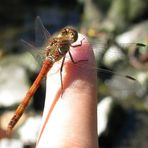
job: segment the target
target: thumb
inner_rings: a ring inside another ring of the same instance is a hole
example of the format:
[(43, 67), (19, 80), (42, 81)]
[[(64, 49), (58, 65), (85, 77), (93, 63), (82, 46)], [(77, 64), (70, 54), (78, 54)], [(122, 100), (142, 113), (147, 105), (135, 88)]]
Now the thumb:
[[(85, 36), (79, 34), (79, 40), (74, 44), (79, 44), (82, 40), (82, 46), (72, 47), (70, 50), (75, 61), (85, 60), (85, 66), (86, 67), (82, 66), (83, 62), (78, 62), (77, 64), (73, 64), (70, 59), (65, 62), (62, 74), (62, 80), (64, 87), (64, 91), (61, 99), (61, 96), (60, 98), (61, 90), (60, 77), (59, 73), (54, 74), (48, 73), (47, 80), (46, 100), (43, 114), (43, 118), (41, 128), (37, 145), (37, 148), (43, 148), (41, 147), (47, 148), (51, 147), (52, 148), (66, 147), (89, 148), (94, 148), (98, 147), (97, 141), (97, 113), (96, 108), (97, 104), (96, 89), (96, 70), (88, 71), (86, 69), (90, 69), (95, 63), (93, 52)], [(53, 70), (60, 65), (56, 63), (51, 71), (55, 71)], [(77, 65), (81, 66), (81, 70)]]

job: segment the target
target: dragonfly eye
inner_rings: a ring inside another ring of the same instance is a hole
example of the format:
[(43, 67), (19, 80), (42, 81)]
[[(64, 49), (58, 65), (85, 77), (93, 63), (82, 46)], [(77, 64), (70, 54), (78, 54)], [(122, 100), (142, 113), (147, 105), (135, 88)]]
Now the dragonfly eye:
[(61, 46), (58, 48), (58, 50), (62, 55), (66, 54), (69, 50), (69, 45), (65, 44)]
[(75, 42), (78, 38), (78, 32), (75, 30), (71, 30), (70, 35), (70, 39), (73, 41), (71, 42)]
[(78, 33), (76, 33), (74, 37), (74, 42), (77, 41), (78, 37)]

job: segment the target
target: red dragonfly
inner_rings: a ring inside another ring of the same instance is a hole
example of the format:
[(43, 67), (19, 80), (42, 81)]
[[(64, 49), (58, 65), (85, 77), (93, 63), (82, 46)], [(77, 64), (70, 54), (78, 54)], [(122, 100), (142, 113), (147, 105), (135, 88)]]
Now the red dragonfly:
[[(76, 63), (73, 59), (69, 49), (71, 48), (69, 47), (75, 47), (71, 45), (73, 44), (72, 43), (76, 42), (78, 38), (78, 32), (72, 27), (66, 27), (62, 29), (59, 33), (52, 37), (48, 38), (48, 33), (46, 29), (42, 26), (42, 29), (44, 29), (44, 33), (46, 33), (46, 35), (44, 34), (47, 38), (47, 45), (44, 50), (45, 58), (43, 62), (42, 67), (36, 79), (28, 91), (20, 104), (17, 108), (14, 115), (11, 119), (8, 125), (8, 126), (7, 130), (9, 134), (13, 128), (18, 121), (22, 115), (24, 111), (31, 99), (34, 94), (35, 93), (44, 77), (47, 75), (48, 71), (52, 68), (53, 64), (63, 58), (60, 71), (61, 77), (62, 78), (62, 70), (66, 54), (69, 53), (69, 55), (73, 63)], [(40, 18), (38, 16), (36, 21), (41, 25), (42, 25)], [(23, 40), (23, 41), (25, 45), (34, 47), (33, 46)], [(63, 89), (62, 79), (61, 80), (61, 86)], [(74, 45), (77, 46), (81, 46), (81, 42), (79, 45)]]
[[(63, 58), (60, 70), (61, 82), (61, 87), (63, 90), (62, 75), (62, 70), (64, 63), (67, 52), (68, 53), (73, 63), (78, 63), (76, 62), (75, 62), (70, 51), (70, 47), (82, 46), (81, 45), (83, 40), (81, 40), (80, 44), (76, 45), (71, 45), (76, 42), (78, 38), (78, 34), (77, 30), (72, 27), (66, 27), (54, 35), (52, 36), (50, 36), (48, 32), (44, 26), (43, 25), (39, 17), (37, 17), (36, 21), (40, 28), (43, 34), (45, 42), (43, 48), (44, 46), (44, 49), (42, 53), (44, 52), (44, 53), (43, 57), (45, 58), (40, 60), (43, 61), (41, 70), (40, 71), (36, 79), (28, 91), (20, 104), (17, 108), (14, 115), (11, 119), (8, 125), (8, 126), (7, 130), (9, 134), (13, 128), (21, 117), (25, 109), (29, 103), (32, 97), (35, 93), (44, 77), (45, 77), (54, 64), (56, 62)], [(35, 48), (34, 46), (30, 44), (23, 40), (23, 43), (29, 48)], [(121, 75), (123, 77), (125, 77), (131, 80), (135, 81), (135, 79), (134, 78), (127, 75), (123, 76)], [(114, 72), (110, 71), (106, 70), (107, 73), (112, 73)], [(40, 41), (36, 35), (37, 39), (35, 40)], [(39, 31), (37, 27), (36, 32), (38, 32)], [(85, 61), (87, 60), (83, 60), (81, 61)], [(98, 68), (101, 70), (103, 69)], [(104, 68), (103, 71), (105, 71)], [(118, 75), (120, 76), (119, 74), (116, 75)]]

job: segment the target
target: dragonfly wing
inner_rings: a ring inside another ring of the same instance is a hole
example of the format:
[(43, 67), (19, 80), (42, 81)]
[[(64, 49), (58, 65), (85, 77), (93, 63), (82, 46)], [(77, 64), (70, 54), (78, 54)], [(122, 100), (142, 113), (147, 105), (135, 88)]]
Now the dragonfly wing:
[[(130, 60), (130, 54), (129, 54), (132, 49), (141, 48), (147, 48), (148, 46), (141, 43), (127, 43), (109, 44), (105, 42), (100, 41), (96, 41), (96, 40), (94, 41), (90, 41), (90, 42), (92, 46), (92, 48), (94, 52), (95, 58), (97, 63), (103, 63), (108, 66), (111, 67), (112, 67), (113, 64), (116, 64), (116, 62), (121, 62), (126, 65), (127, 64), (129, 64)], [(71, 52), (74, 50), (76, 49), (72, 49)], [(86, 42), (85, 44), (87, 44)]]
[(116, 97), (124, 98), (125, 97), (130, 96), (134, 94), (137, 95), (137, 94), (142, 87), (142, 85), (136, 80), (129, 79), (125, 77), (119, 77), (118, 75), (114, 75), (112, 78), (112, 79), (105, 81), (105, 86), (106, 84), (108, 88), (109, 86), (110, 92), (110, 93)]
[(50, 34), (46, 28), (44, 26), (39, 16), (38, 15), (35, 21), (35, 40), (36, 46), (40, 47), (44, 45), (48, 42), (50, 35)]
[(41, 66), (45, 58), (45, 55), (44, 50), (42, 50), (38, 48), (33, 45), (22, 39), (21, 42), (21, 44), (25, 50), (32, 54), (32, 55), (40, 66)]
[(139, 91), (142, 87), (142, 83), (141, 85), (139, 81), (138, 81), (136, 76), (134, 75), (133, 77), (133, 72), (130, 72), (130, 70), (126, 72), (124, 68), (124, 70), (119, 72), (120, 71), (116, 71), (108, 70), (100, 67), (92, 66), (94, 67), (89, 67), (87, 62), (83, 61), (85, 62), (81, 62), (73, 65), (76, 67), (74, 69), (80, 70), (80, 71), (85, 68), (87, 74), (89, 71), (96, 70), (98, 74), (98, 81), (99, 83), (98, 88), (100, 92), (101, 93), (107, 95), (111, 95), (113, 96), (122, 98), (133, 95), (133, 94), (137, 95)]
[[(88, 72), (91, 71), (95, 69), (97, 71), (98, 75), (99, 83), (102, 90), (102, 87), (104, 91), (104, 87), (106, 91), (110, 91), (110, 93), (114, 94), (122, 94), (122, 96), (126, 94), (128, 94), (129, 95), (137, 92), (137, 90), (139, 90), (141, 86), (139, 82), (138, 82), (136, 78), (132, 77), (133, 76), (132, 72), (128, 71), (126, 73), (124, 68), (124, 70), (119, 72), (118, 68), (117, 70), (115, 69), (114, 71), (105, 69), (100, 67), (92, 66), (88, 66), (89, 63), (86, 61), (82, 61), (75, 64), (71, 62), (70, 63), (74, 65), (74, 69), (80, 71), (85, 68), (86, 72), (86, 73), (90, 73)], [(117, 95), (119, 96), (121, 95)]]
[[(131, 62), (131, 58), (132, 58), (130, 53), (132, 52), (130, 51), (143, 51), (148, 49), (148, 46), (144, 44), (140, 43), (115, 43), (108, 45), (108, 43), (92, 41), (92, 45), (94, 52), (97, 63), (103, 63), (108, 66), (111, 67), (112, 67), (112, 65), (120, 62), (121, 63), (126, 65), (127, 64), (132, 64)], [(135, 54), (134, 56), (136, 56)]]

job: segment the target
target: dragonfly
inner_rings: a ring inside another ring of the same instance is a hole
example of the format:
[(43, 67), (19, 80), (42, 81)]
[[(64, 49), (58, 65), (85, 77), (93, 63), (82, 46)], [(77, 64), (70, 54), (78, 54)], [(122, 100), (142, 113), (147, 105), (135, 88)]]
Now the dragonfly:
[[(48, 43), (45, 48), (44, 51), (45, 58), (42, 65), (41, 69), (36, 79), (28, 91), (20, 104), (17, 108), (14, 115), (13, 116), (8, 124), (7, 131), (7, 133), (10, 133), (22, 115), (25, 109), (29, 103), (32, 97), (38, 88), (41, 82), (47, 74), (54, 64), (56, 62), (62, 59), (63, 58), (60, 70), (61, 77), (62, 79), (62, 72), (63, 66), (65, 59), (66, 54), (68, 53), (73, 63), (78, 63), (76, 62), (75, 62), (69, 49), (72, 47), (81, 46), (82, 42), (78, 45), (76, 45), (72, 46), (72, 43), (76, 42), (78, 38), (78, 34), (77, 30), (70, 26), (71, 27), (66, 27), (64, 28), (57, 34), (53, 37), (48, 38), (49, 35), (46, 29), (42, 25), (41, 21), (39, 17), (37, 17), (36, 21), (41, 25), (44, 30), (45, 36), (47, 37)], [(22, 41), (26, 45), (34, 48), (32, 45), (23, 40)], [(61, 78), (61, 86), (63, 90), (63, 85), (62, 80)]]
[[(60, 31), (52, 36), (51, 37), (49, 33), (42, 23), (40, 17), (37, 17), (36, 20), (36, 37), (35, 42), (41, 46), (42, 46), (43, 50), (39, 50), (37, 54), (35, 54), (35, 50), (34, 52), (33, 50), (35, 58), (39, 58), (39, 61), (43, 61), (41, 69), (36, 79), (28, 91), (20, 104), (17, 108), (13, 116), (8, 124), (7, 131), (7, 133), (11, 133), (12, 130), (21, 117), (29, 103), (33, 95), (34, 95), (42, 81), (46, 76), (48, 72), (53, 66), (55, 63), (62, 59), (62, 61), (60, 69), (61, 85), (61, 89), (63, 90), (62, 74), (62, 70), (64, 65), (64, 63), (67, 53), (68, 53), (71, 60), (71, 61), (77, 65), (76, 63), (83, 61), (84, 61), (88, 60), (86, 59), (79, 61), (75, 61), (72, 56), (70, 49), (72, 47), (82, 46), (83, 38), (79, 44), (73, 45), (78, 39), (78, 31), (74, 28), (70, 26), (64, 28)], [(29, 43), (23, 40), (22, 41), (24, 45), (26, 45), (27, 48), (36, 49), (36, 47), (35, 47)], [(128, 75), (124, 75), (126, 76), (120, 75), (134, 81), (136, 80), (136, 79)], [(106, 70), (99, 68), (99, 69), (107, 72), (108, 73), (113, 73), (112, 71)], [(38, 34), (41, 34), (41, 31), (43, 36), (38, 36)], [(44, 44), (43, 42), (40, 43), (41, 40), (44, 40)], [(42, 56), (40, 55), (41, 53), (42, 55)], [(117, 75), (121, 76), (118, 74), (117, 74)], [(43, 47), (42, 45), (43, 43)]]

